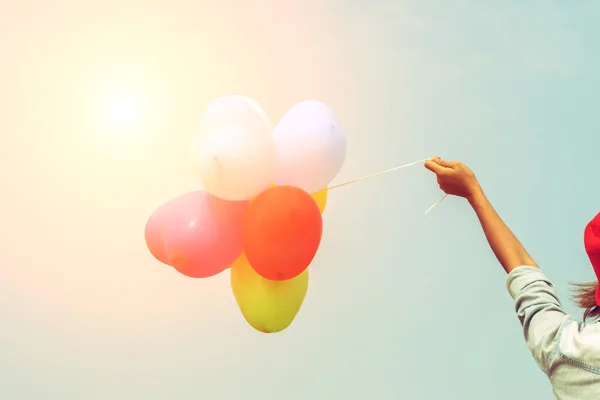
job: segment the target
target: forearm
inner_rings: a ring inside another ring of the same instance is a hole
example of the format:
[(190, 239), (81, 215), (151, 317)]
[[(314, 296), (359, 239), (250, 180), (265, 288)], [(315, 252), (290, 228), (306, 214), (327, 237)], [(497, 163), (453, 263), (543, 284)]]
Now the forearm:
[(489, 244), (496, 257), (507, 273), (520, 266), (526, 265), (528, 266), (537, 267), (537, 265), (523, 246), (500, 217), (484, 194), (479, 186), (468, 199), (476, 214), (480, 222)]

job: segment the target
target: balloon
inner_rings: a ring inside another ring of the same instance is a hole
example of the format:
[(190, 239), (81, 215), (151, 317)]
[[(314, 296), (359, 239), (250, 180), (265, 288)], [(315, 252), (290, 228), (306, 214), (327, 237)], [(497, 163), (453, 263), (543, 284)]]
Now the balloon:
[(263, 120), (267, 125), (271, 129), (272, 125), (268, 116), (264, 110), (259, 104), (259, 103), (252, 99), (251, 98), (239, 95), (234, 96), (241, 99), (250, 105), (253, 109)]
[(208, 108), (203, 119), (202, 130), (194, 139), (192, 146), (196, 165), (201, 182), (208, 192), (223, 199), (233, 201), (247, 200), (257, 195), (268, 187), (274, 178), (276, 157), (274, 141), (268, 124), (247, 101), (235, 96), (231, 96), (216, 101)]
[(217, 130), (224, 125), (228, 125), (232, 123), (244, 125), (258, 123), (266, 124), (270, 128), (270, 122), (266, 113), (256, 101), (248, 97), (239, 95), (231, 95), (218, 98), (208, 105), (203, 113), (200, 128), (200, 133), (210, 131), (216, 128)]
[(196, 278), (206, 278), (217, 274), (228, 268), (242, 253), (242, 239), (241, 230), (243, 218), (249, 205), (248, 201), (233, 202), (220, 199), (204, 191), (196, 191), (195, 196), (195, 202), (184, 210), (180, 211), (179, 218), (175, 219), (165, 231), (165, 254), (169, 263), (185, 276)]
[(273, 333), (282, 331), (290, 325), (299, 311), (307, 293), (309, 278), (307, 269), (295, 278), (284, 281), (277, 281), (267, 280), (255, 272), (248, 262), (243, 253), (231, 267), (231, 287), (236, 301), (245, 320), (255, 329), (264, 333)]
[(302, 102), (294, 106), (284, 115), (275, 128), (273, 133), (277, 154), (277, 161), (275, 181), (277, 185), (289, 185), (298, 187), (310, 193), (326, 186), (337, 176), (344, 162), (346, 155), (346, 140), (332, 110), (326, 105), (320, 102), (311, 100)]
[(266, 113), (260, 105), (254, 99), (239, 95), (233, 96), (223, 97), (216, 100), (208, 106), (203, 114), (200, 131), (195, 133), (192, 138), (190, 145), (192, 155), (196, 154), (202, 137), (204, 132), (209, 132), (228, 124), (235, 123), (242, 124), (249, 119), (253, 119), (258, 115), (271, 130), (272, 125)]
[[(327, 202), (328, 198), (328, 189), (327, 187), (323, 188), (324, 189), (311, 194), (311, 196), (316, 202), (320, 210), (321, 214), (323, 214), (326, 207)], [(270, 187), (275, 187), (276, 185), (271, 183)], [(254, 198), (249, 200), (252, 202)]]
[(322, 216), (317, 204), (310, 194), (298, 188), (290, 186), (277, 186), (264, 191), (251, 202), (243, 221), (242, 232), (243, 248), (249, 262), (255, 271), (263, 277), (272, 280), (285, 280), (293, 278), (302, 273), (312, 261), (319, 247), (322, 235), (323, 223)]
[(311, 194), (311, 196), (316, 202), (320, 210), (321, 214), (323, 214), (326, 207), (328, 196), (328, 191), (326, 186), (324, 189)]
[[(170, 225), (179, 219), (189, 217), (189, 210), (198, 204), (200, 197), (198, 192), (191, 192), (177, 197), (165, 203), (155, 210), (148, 220), (145, 227), (145, 238), (146, 244), (151, 254), (159, 261), (165, 264), (170, 265), (165, 251), (165, 240), (164, 236), (166, 231)], [(189, 219), (187, 222), (191, 222)]]

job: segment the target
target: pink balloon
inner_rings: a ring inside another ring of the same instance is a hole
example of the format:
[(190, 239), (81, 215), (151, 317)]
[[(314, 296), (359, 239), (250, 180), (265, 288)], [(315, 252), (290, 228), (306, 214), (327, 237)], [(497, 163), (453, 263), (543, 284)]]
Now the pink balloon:
[(242, 254), (242, 222), (250, 201), (227, 201), (211, 195), (205, 191), (194, 192), (194, 202), (184, 210), (180, 210), (164, 232), (164, 254), (169, 264), (176, 268), (181, 274), (195, 278), (204, 278), (216, 275), (231, 266), (236, 259)]
[(179, 196), (165, 203), (155, 210), (148, 220), (145, 227), (145, 238), (146, 244), (151, 254), (159, 261), (170, 266), (165, 250), (165, 232), (171, 224), (178, 220), (186, 217), (186, 210), (189, 218), (189, 210), (196, 205), (201, 203), (203, 197), (202, 192), (195, 191)]

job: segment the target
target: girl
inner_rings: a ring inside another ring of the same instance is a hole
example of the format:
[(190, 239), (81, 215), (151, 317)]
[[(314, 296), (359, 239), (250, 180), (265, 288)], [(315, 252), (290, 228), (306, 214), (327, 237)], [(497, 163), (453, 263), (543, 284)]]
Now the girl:
[[(580, 307), (585, 309), (583, 322), (578, 322), (564, 311), (552, 284), (496, 212), (484, 194), (473, 172), (462, 163), (444, 161), (434, 156), (425, 163), (425, 167), (436, 174), (439, 186), (445, 193), (465, 198), (475, 211), (491, 248), (507, 274), (507, 289), (514, 300), (517, 315), (522, 325), (526, 342), (540, 369), (548, 376), (553, 388), (555, 399), (562, 400), (600, 399), (600, 323), (585, 324), (587, 319), (597, 320), (600, 315), (600, 291), (597, 283), (578, 285), (574, 299)], [(600, 213), (587, 226), (584, 233), (585, 247), (596, 274), (600, 280)]]

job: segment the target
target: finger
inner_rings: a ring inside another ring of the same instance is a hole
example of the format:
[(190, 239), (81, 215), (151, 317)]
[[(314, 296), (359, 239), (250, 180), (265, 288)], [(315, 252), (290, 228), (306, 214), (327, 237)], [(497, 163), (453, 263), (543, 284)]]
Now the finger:
[(434, 161), (436, 162), (443, 167), (446, 168), (454, 169), (455, 168), (460, 164), (458, 161), (447, 161), (439, 159), (440, 160)]
[(428, 160), (425, 164), (425, 168), (437, 174), (443, 173), (447, 168), (446, 168), (438, 163), (440, 162), (433, 160)]

